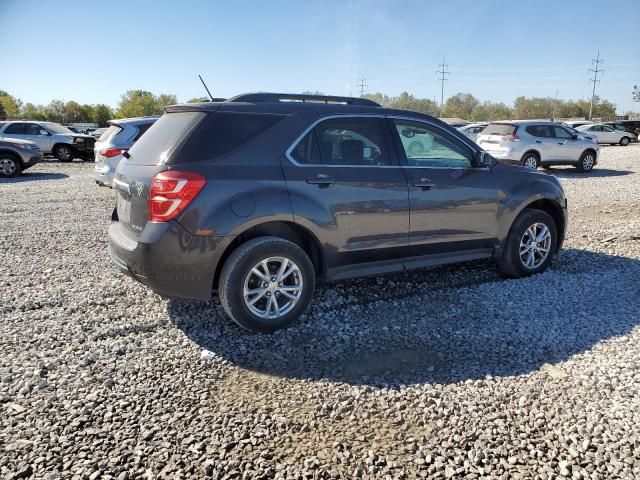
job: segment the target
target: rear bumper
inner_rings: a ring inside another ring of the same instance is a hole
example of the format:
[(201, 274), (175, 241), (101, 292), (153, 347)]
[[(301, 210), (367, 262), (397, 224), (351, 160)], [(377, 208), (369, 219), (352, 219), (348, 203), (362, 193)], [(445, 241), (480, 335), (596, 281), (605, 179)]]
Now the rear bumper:
[(227, 237), (205, 237), (193, 236), (175, 221), (167, 223), (148, 223), (139, 239), (135, 240), (124, 231), (124, 227), (117, 221), (113, 221), (109, 229), (109, 254), (113, 263), (124, 273), (165, 297), (207, 300), (211, 298), (215, 271), (223, 251), (230, 241)]

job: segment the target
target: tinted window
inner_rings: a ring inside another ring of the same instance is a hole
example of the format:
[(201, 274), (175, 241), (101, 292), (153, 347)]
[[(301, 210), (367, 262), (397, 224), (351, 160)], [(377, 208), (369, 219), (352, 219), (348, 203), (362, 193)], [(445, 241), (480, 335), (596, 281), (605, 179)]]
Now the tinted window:
[(119, 132), (123, 130), (120, 126), (114, 125), (112, 125), (106, 129), (99, 138), (100, 143), (101, 142), (105, 142), (109, 141), (115, 137)]
[(25, 132), (25, 128), (26, 124), (22, 123), (13, 123), (8, 126), (4, 132), (6, 134), (26, 134)]
[(496, 123), (492, 124), (489, 124), (482, 133), (484, 135), (509, 135), (514, 134), (517, 129), (516, 125)]
[(473, 153), (466, 145), (445, 131), (429, 125), (393, 120), (409, 166), (436, 167), (471, 167), (472, 163)]
[(391, 157), (387, 151), (383, 125), (383, 120), (376, 118), (342, 118), (323, 121), (315, 127), (315, 132), (322, 165), (358, 165), (379, 166), (391, 164)]
[(303, 164), (321, 164), (320, 153), (315, 130), (312, 130), (298, 143), (291, 153), (292, 158), (298, 163)]
[(526, 128), (527, 132), (534, 136), (544, 138), (551, 138), (554, 136), (551, 127), (548, 125), (531, 125)]
[[(214, 114), (208, 114), (196, 130), (185, 147), (182, 157), (191, 162), (209, 160), (222, 156), (248, 143), (286, 117), (286, 115), (251, 113), (218, 112)], [(149, 134), (154, 131), (155, 127), (150, 129), (142, 139), (146, 139)]]
[(70, 129), (61, 125), (54, 123), (48, 122), (43, 124), (48, 130), (55, 134), (69, 134), (73, 133)]
[(555, 133), (555, 137), (558, 138), (562, 139), (563, 138), (568, 139), (573, 138), (573, 134), (572, 134), (563, 128), (561, 127), (555, 126), (554, 129)]
[(205, 114), (200, 112), (180, 112), (164, 114), (129, 151), (130, 157), (127, 162), (142, 165), (154, 165), (166, 162), (174, 146), (178, 144), (191, 129)]
[(135, 136), (133, 140), (134, 142), (138, 140), (153, 124), (154, 123), (149, 123), (145, 124), (142, 124), (137, 126), (138, 131)]
[(594, 132), (602, 131), (602, 127), (600, 126), (594, 126), (587, 129), (590, 131), (596, 131)]
[(39, 125), (37, 124), (25, 124), (25, 134), (30, 135), (44, 135), (40, 132), (45, 129)]
[(601, 127), (603, 131), (608, 132), (614, 132), (614, 129), (612, 127), (608, 126), (605, 126)]

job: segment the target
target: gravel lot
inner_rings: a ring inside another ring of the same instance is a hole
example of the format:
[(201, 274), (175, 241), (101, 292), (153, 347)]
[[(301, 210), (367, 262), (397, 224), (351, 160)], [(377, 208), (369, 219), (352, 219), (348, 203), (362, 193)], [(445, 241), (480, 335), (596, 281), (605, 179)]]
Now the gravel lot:
[[(600, 164), (586, 176), (569, 169), (553, 169), (566, 189), (570, 207), (570, 236), (550, 272), (528, 279), (504, 280), (490, 261), (347, 282), (320, 288), (307, 318), (294, 327), (269, 336), (246, 333), (225, 317), (218, 302), (165, 301), (116, 271), (108, 262), (106, 233), (113, 202), (110, 191), (92, 183), (92, 164), (46, 162), (16, 180), (0, 182), (0, 478), (340, 478), (640, 478), (640, 144), (625, 147), (603, 147)], [(209, 359), (201, 359), (203, 349), (212, 352)]]

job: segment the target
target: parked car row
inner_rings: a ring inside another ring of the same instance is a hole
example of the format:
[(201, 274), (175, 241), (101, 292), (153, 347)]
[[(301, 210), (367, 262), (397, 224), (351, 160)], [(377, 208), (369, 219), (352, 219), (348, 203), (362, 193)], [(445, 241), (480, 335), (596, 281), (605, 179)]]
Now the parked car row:
[[(520, 277), (544, 271), (563, 242), (567, 221), (566, 200), (558, 178), (498, 161), (459, 131), (430, 116), (412, 111), (386, 109), (368, 99), (263, 93), (242, 95), (225, 101), (172, 106), (122, 157), (113, 180), (116, 205), (109, 230), (109, 251), (113, 262), (121, 271), (166, 297), (210, 299), (216, 290), (226, 313), (242, 327), (266, 333), (286, 326), (301, 316), (311, 302), (316, 283), (492, 257), (506, 275)], [(505, 135), (515, 144), (525, 124), (501, 123), (487, 126), (501, 150)], [(592, 141), (587, 148), (598, 148)]]

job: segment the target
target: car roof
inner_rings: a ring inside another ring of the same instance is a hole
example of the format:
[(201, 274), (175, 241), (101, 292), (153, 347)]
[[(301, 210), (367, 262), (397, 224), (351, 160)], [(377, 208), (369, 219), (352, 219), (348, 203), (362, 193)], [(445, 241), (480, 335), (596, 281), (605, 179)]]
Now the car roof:
[(118, 119), (109, 120), (107, 123), (111, 125), (121, 125), (141, 123), (152, 123), (156, 121), (161, 116), (147, 116), (143, 117), (134, 117), (130, 118)]
[(561, 124), (559, 122), (555, 122), (544, 120), (505, 120), (503, 121), (498, 121), (490, 122), (490, 124), (502, 124), (523, 126), (524, 125), (556, 125), (560, 126)]

